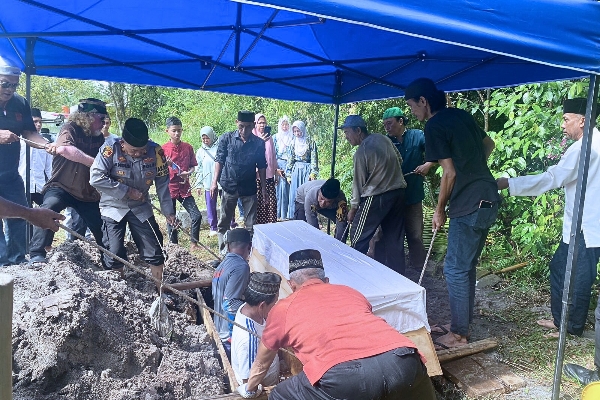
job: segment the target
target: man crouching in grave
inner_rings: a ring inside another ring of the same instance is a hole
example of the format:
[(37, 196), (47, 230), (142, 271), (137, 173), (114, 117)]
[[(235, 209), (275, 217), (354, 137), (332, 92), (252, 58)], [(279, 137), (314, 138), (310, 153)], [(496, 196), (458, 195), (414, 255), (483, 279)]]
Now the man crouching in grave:
[[(150, 265), (152, 276), (160, 282), (162, 278), (164, 259), (162, 248), (163, 237), (154, 217), (148, 191), (155, 182), (162, 213), (166, 216), (168, 223), (176, 226), (175, 214), (168, 187), (169, 181), (168, 166), (163, 151), (159, 145), (149, 140), (148, 129), (144, 122), (136, 118), (129, 118), (125, 123), (121, 138), (107, 138), (95, 159), (91, 169), (90, 183), (101, 193), (100, 204), (104, 245), (109, 251), (124, 259), (128, 259), (124, 240), (126, 228), (128, 224), (133, 239), (138, 249), (141, 259)], [(123, 276), (123, 264), (104, 254), (103, 258), (106, 269), (120, 271)], [(158, 289), (161, 283), (155, 282)]]
[[(248, 286), (244, 292), (244, 303), (238, 310), (235, 317), (235, 322), (249, 330), (242, 330), (238, 325), (233, 326), (231, 342), (231, 364), (237, 381), (239, 385), (246, 383), (250, 375), (250, 368), (256, 357), (261, 336), (265, 326), (268, 314), (278, 300), (281, 278), (278, 274), (268, 272), (253, 272), (250, 276), (250, 280)], [(262, 382), (263, 386), (273, 386), (279, 382), (279, 358), (276, 356)]]

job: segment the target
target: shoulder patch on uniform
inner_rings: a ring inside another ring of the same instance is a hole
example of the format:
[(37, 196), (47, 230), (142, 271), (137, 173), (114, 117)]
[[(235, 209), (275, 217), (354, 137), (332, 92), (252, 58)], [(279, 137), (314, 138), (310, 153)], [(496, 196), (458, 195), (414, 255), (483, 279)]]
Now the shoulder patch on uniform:
[(111, 146), (107, 145), (106, 145), (103, 150), (102, 153), (103, 156), (107, 158), (108, 158), (112, 157), (113, 153), (113, 150)]
[(169, 174), (168, 166), (166, 162), (166, 157), (164, 156), (164, 152), (162, 148), (161, 147), (157, 145), (156, 154), (157, 154), (156, 165), (156, 178), (162, 177), (164, 176), (168, 176)]

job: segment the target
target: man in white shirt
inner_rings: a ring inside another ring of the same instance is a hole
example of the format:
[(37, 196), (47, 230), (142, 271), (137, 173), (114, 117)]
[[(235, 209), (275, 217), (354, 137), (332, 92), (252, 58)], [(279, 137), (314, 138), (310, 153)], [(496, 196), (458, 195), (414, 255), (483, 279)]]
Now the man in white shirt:
[[(564, 278), (571, 230), (579, 161), (581, 149), (587, 101), (584, 97), (564, 100), (562, 130), (567, 138), (576, 141), (567, 150), (557, 165), (551, 167), (542, 174), (512, 178), (498, 178), (497, 183), (499, 189), (509, 189), (510, 195), (523, 196), (537, 196), (549, 190), (564, 187), (565, 193), (565, 204), (563, 222), (563, 237), (550, 263), (551, 299), (551, 308), (553, 320), (538, 320), (538, 324), (553, 331), (546, 337), (558, 337), (557, 328), (560, 324)], [(592, 201), (600, 196), (600, 179), (596, 179), (600, 173), (600, 134), (597, 128), (593, 128), (592, 145), (589, 167), (586, 200), (583, 212), (582, 227), (578, 250), (577, 265), (572, 266), (575, 281), (569, 310), (568, 333), (582, 336), (590, 304), (591, 288), (596, 278), (598, 262), (600, 258), (600, 208)], [(595, 115), (592, 119), (592, 125), (595, 125)]]
[[(240, 386), (248, 381), (252, 364), (255, 360), (258, 347), (266, 322), (267, 316), (277, 301), (281, 279), (279, 275), (267, 272), (263, 273), (253, 272), (250, 277), (250, 281), (244, 293), (245, 302), (238, 310), (235, 317), (235, 322), (245, 327), (256, 335), (256, 336), (234, 325), (232, 334), (231, 353), (231, 362), (237, 382)], [(262, 386), (272, 386), (279, 383), (279, 360), (276, 356), (262, 382)]]
[[(37, 149), (30, 146), (30, 192), (32, 201), (38, 205), (41, 205), (43, 201), (42, 191), (45, 184), (52, 174), (52, 157), (48, 152), (43, 149)], [(21, 141), (20, 157), (18, 171), (24, 182), (26, 182), (26, 152), (27, 144)], [(32, 107), (31, 111), (32, 117), (37, 133), (40, 133), (42, 128), (42, 121), (41, 110)]]

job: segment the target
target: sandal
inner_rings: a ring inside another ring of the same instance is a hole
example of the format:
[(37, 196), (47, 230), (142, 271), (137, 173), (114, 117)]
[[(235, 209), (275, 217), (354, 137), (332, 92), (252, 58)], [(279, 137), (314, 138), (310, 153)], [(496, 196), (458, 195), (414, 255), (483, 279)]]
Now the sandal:
[(450, 324), (443, 325), (439, 324), (437, 324), (431, 326), (431, 333), (434, 334), (447, 334), (450, 330)]
[(434, 350), (436, 351), (447, 350), (450, 348), (444, 344), (433, 341), (434, 346)]

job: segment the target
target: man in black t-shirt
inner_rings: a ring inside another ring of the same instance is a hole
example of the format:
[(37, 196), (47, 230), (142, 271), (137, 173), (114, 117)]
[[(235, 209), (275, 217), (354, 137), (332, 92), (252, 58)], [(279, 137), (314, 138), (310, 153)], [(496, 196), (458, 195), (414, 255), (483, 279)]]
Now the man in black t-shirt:
[(496, 183), (487, 165), (487, 160), (494, 147), (494, 143), (476, 123), (472, 116), (462, 109), (446, 108), (445, 93), (437, 89), (433, 81), (426, 78), (420, 78), (411, 83), (405, 91), (405, 98), (413, 114), (421, 121), (427, 120), (425, 127), (426, 161), (439, 163), (443, 167), (443, 172), (437, 206), (433, 217), (433, 229), (436, 230), (444, 226), (446, 219), (446, 206), (449, 202), (448, 216), (450, 220), (447, 253), (444, 266), (444, 271), (448, 287), (450, 307), (452, 317), (450, 326), (441, 326), (437, 328), (448, 332), (436, 340), (441, 347), (456, 347), (466, 344), (473, 315), (476, 277), (476, 267), (489, 229), (496, 219), (499, 199)]
[[(39, 148), (44, 148), (48, 142), (38, 134), (32, 118), (29, 102), (15, 92), (18, 86), (21, 72), (19, 68), (9, 64), (0, 57), (0, 193), (5, 199), (23, 206), (28, 206), (25, 194), (25, 190), (23, 181), (19, 174), (18, 169), (20, 154), (20, 136), (39, 144)], [(17, 264), (25, 261), (26, 245), (26, 222), (22, 219), (10, 218), (0, 222), (0, 266)]]
[(248, 111), (239, 111), (236, 122), (237, 130), (223, 134), (220, 138), (215, 160), (215, 169), (210, 192), (212, 198), (216, 198), (218, 190), (218, 184), (222, 186), (223, 192), (220, 218), (218, 223), (219, 247), (223, 249), (224, 243), (223, 236), (230, 227), (238, 199), (241, 199), (245, 215), (245, 228), (252, 234), (256, 217), (257, 197), (257, 191), (256, 176), (257, 172), (260, 179), (262, 197), (266, 198), (265, 178), (267, 163), (265, 155), (265, 142), (253, 134), (255, 113)]

